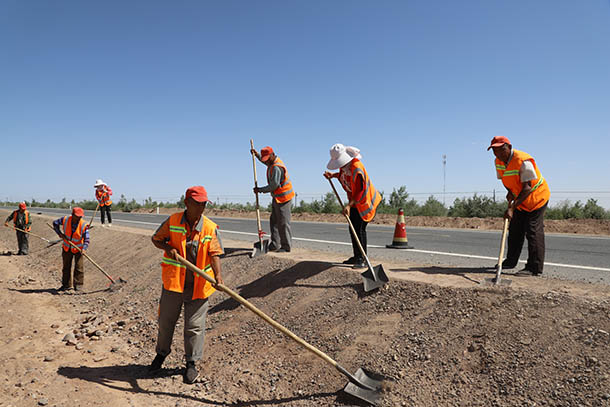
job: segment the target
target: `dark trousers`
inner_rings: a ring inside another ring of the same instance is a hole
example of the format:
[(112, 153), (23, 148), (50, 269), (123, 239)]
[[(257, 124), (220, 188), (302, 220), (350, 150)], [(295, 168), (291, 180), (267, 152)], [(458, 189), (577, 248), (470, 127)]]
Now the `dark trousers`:
[[(76, 253), (72, 253), (72, 251), (66, 251), (62, 249), (62, 258), (63, 262), (62, 277), (62, 287), (68, 288), (76, 286), (82, 287), (84, 283), (84, 263), (83, 256), (81, 252)], [(72, 276), (72, 264), (73, 258), (75, 263), (73, 279)]]
[(105, 222), (105, 215), (107, 215), (108, 221), (108, 223), (112, 223), (111, 212), (111, 205), (108, 205), (104, 206), (100, 206), (101, 222), (103, 225)]
[(292, 200), (284, 203), (277, 203), (272, 197), (272, 209), (270, 217), (271, 242), (277, 249), (281, 248), (290, 250), (292, 241), (291, 234), (291, 228), (290, 224), (291, 220), (291, 208)]
[(544, 219), (544, 214), (548, 204), (545, 204), (543, 207), (531, 212), (515, 210), (509, 226), (508, 249), (506, 260), (502, 263), (514, 268), (517, 264), (520, 256), (525, 238), (527, 238), (528, 244), (528, 256), (526, 268), (535, 274), (541, 274), (543, 271), (545, 252)]
[[(366, 229), (368, 222), (364, 221), (361, 217), (357, 209), (351, 206), (350, 211), (350, 219), (359, 240), (365, 253), (367, 253), (367, 240)], [(354, 257), (364, 260), (364, 257), (359, 249), (358, 244), (350, 228), (350, 234), (352, 242)]]
[(18, 244), (18, 254), (27, 255), (29, 250), (29, 245), (28, 236), (27, 234), (23, 232), (18, 231), (16, 232)]

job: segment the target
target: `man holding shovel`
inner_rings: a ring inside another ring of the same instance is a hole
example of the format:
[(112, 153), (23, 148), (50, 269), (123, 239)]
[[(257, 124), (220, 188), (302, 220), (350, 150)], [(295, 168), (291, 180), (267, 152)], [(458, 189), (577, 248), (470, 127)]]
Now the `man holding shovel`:
[(16, 230), (18, 245), (18, 255), (27, 255), (29, 250), (29, 242), (27, 232), (31, 231), (31, 220), (29, 216), (29, 212), (26, 210), (26, 206), (25, 202), (20, 202), (18, 210), (13, 211), (6, 219), (4, 225), (9, 227), (9, 221), (13, 220), (14, 227), (25, 231)]
[(271, 193), (273, 198), (272, 203), (272, 210), (270, 218), (271, 240), (269, 247), (269, 251), (286, 252), (291, 252), (291, 230), (290, 226), (291, 216), (291, 208), (292, 200), (295, 195), (286, 167), (282, 160), (276, 155), (271, 147), (268, 146), (261, 149), (260, 155), (253, 147), (250, 152), (255, 155), (261, 162), (267, 166), (267, 177), (268, 185), (263, 187), (253, 187), (254, 193)]
[(194, 383), (199, 375), (195, 363), (202, 358), (205, 330), (205, 323), (209, 305), (208, 298), (216, 289), (211, 283), (189, 270), (177, 260), (176, 255), (182, 256), (222, 284), (220, 257), (223, 253), (217, 233), (217, 225), (203, 215), (208, 199), (204, 186), (194, 186), (186, 190), (184, 202), (187, 210), (172, 215), (162, 223), (152, 237), (154, 246), (164, 251), (162, 263), (162, 278), (163, 284), (159, 307), (159, 323), (156, 355), (149, 368), (150, 373), (160, 370), (165, 359), (170, 352), (174, 330), (183, 306), (184, 308), (184, 346), (186, 361), (184, 381), (189, 384)]
[(504, 217), (510, 220), (508, 240), (508, 250), (506, 258), (502, 263), (502, 269), (514, 268), (518, 263), (524, 240), (527, 236), (528, 244), (528, 258), (525, 268), (516, 273), (522, 275), (541, 275), (543, 271), (545, 253), (544, 214), (550, 198), (550, 190), (548, 184), (541, 174), (536, 162), (533, 157), (526, 153), (512, 148), (509, 139), (503, 136), (495, 136), (487, 150), (493, 149), (497, 176), (502, 182), (508, 192), (506, 198), (509, 203)]
[[(89, 229), (86, 223), (82, 218), (85, 215), (83, 209), (79, 207), (73, 207), (71, 216), (65, 216), (54, 221), (52, 226), (59, 237), (63, 238), (62, 253), (62, 259), (63, 263), (62, 274), (62, 285), (59, 291), (68, 291), (73, 289), (80, 292), (83, 288), (84, 282), (84, 265), (83, 254), (88, 249), (89, 243)], [(73, 276), (72, 275), (72, 264), (73, 260), (75, 264)], [(70, 242), (74, 245), (73, 247)]]
[(356, 239), (350, 230), (354, 255), (342, 263), (351, 264), (355, 268), (362, 268), (367, 267), (364, 257), (360, 250), (357, 239), (359, 239), (365, 253), (367, 249), (367, 242), (366, 227), (373, 219), (376, 213), (376, 209), (381, 201), (381, 195), (377, 193), (360, 159), (359, 149), (341, 144), (334, 144), (330, 150), (330, 160), (327, 165), (328, 170), (340, 169), (336, 174), (327, 171), (323, 174), (327, 179), (338, 178), (348, 197), (348, 202), (343, 209), (343, 214), (349, 218), (357, 235)]
[(110, 197), (112, 195), (112, 191), (110, 187), (99, 178), (94, 185), (95, 189), (95, 195), (96, 199), (100, 208), (100, 212), (101, 220), (102, 227), (105, 227), (105, 215), (108, 219), (108, 227), (112, 226), (111, 209), (112, 201)]

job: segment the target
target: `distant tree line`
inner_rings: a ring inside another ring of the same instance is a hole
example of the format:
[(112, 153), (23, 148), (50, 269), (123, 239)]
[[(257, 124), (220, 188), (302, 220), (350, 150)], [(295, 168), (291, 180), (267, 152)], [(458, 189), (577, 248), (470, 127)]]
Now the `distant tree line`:
[[(505, 200), (497, 201), (492, 198), (475, 194), (471, 197), (456, 198), (451, 206), (447, 207), (432, 195), (422, 204), (410, 197), (405, 186), (393, 189), (388, 198), (381, 192), (382, 200), (377, 210), (380, 213), (396, 214), (399, 208), (403, 209), (406, 216), (438, 216), (487, 218), (492, 217), (502, 217), (507, 205)], [(597, 200), (589, 198), (584, 205), (580, 200), (573, 203), (567, 200), (558, 203), (547, 208), (545, 215), (545, 219), (610, 219), (610, 211), (598, 205)], [(294, 213), (339, 213), (341, 208), (334, 194), (329, 192), (317, 200), (306, 202), (302, 200), (295, 202), (292, 211)], [(113, 210), (128, 212), (140, 209), (154, 209), (158, 207), (175, 208), (184, 208), (184, 195), (176, 202), (158, 202), (149, 197), (143, 203), (139, 203), (134, 199), (129, 200), (122, 194), (119, 200), (113, 203)], [(97, 204), (96, 200), (84, 200), (77, 203), (73, 200), (69, 202), (64, 198), (59, 204), (49, 200), (45, 202), (39, 202), (33, 199), (25, 204), (32, 207), (66, 208), (78, 206), (88, 210), (94, 210)], [(233, 203), (214, 204), (214, 209), (233, 210), (248, 212), (255, 210), (255, 205), (249, 202), (245, 204)], [(19, 202), (3, 202), (3, 206), (17, 206)], [(271, 210), (271, 203), (264, 209)]]

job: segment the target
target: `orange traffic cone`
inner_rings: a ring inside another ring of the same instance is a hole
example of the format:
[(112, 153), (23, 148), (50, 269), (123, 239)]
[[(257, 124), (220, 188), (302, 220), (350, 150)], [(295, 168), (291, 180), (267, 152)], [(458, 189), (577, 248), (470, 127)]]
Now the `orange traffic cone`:
[(414, 247), (409, 246), (406, 232), (406, 226), (404, 216), (404, 212), (401, 207), (398, 212), (397, 220), (393, 239), (392, 244), (386, 246), (387, 248), (406, 249), (410, 249)]

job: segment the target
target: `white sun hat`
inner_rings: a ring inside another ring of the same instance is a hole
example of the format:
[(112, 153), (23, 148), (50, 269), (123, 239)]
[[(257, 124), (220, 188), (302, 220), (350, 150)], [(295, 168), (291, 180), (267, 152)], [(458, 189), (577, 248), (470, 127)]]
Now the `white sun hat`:
[(354, 158), (361, 159), (360, 151), (358, 148), (350, 146), (344, 146), (343, 144), (337, 143), (331, 147), (330, 152), (331, 159), (329, 161), (327, 165), (327, 169), (334, 170), (339, 169), (348, 163)]
[(106, 183), (103, 182), (102, 179), (97, 179), (95, 185), (94, 183), (94, 187), (102, 186), (106, 186)]

